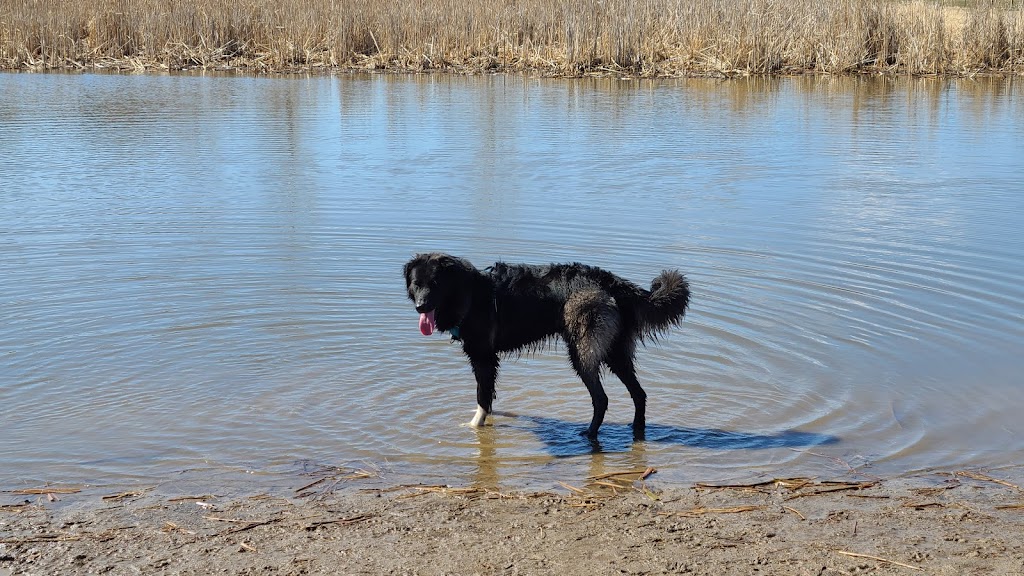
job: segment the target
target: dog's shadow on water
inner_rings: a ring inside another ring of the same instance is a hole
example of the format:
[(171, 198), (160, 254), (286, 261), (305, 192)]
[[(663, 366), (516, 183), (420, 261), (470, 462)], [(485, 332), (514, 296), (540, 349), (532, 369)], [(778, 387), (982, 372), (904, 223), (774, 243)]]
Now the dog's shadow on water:
[[(649, 444), (669, 444), (714, 450), (738, 450), (809, 447), (836, 443), (840, 438), (830, 435), (793, 430), (787, 430), (772, 434), (758, 434), (717, 429), (680, 427), (649, 423), (646, 428), (645, 442)], [(633, 429), (628, 424), (606, 423), (601, 427), (598, 441), (592, 441), (578, 434), (587, 425), (553, 418), (504, 414), (515, 419), (509, 426), (532, 432), (544, 445), (551, 456), (566, 457), (605, 452), (626, 452), (632, 450), (634, 444)]]

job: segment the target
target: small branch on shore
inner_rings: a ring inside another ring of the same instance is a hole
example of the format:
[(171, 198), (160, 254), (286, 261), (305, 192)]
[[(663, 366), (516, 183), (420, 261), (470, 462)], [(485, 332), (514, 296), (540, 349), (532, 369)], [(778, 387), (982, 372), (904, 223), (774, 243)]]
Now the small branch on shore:
[(211, 494), (210, 495), (188, 496), (182, 496), (170, 498), (166, 501), (171, 502), (194, 501), (203, 501), (213, 499), (218, 497)]
[(1005, 486), (1020, 492), (1024, 492), (1024, 491), (1021, 487), (1006, 481), (995, 478), (981, 473), (961, 470), (961, 471), (954, 472), (954, 476), (970, 478), (981, 481), (989, 482)]
[(60, 494), (72, 494), (81, 492), (82, 488), (68, 487), (43, 487), (41, 488), (30, 488), (10, 490), (5, 492), (18, 495), (37, 495)]
[(895, 565), (918, 571), (923, 571), (923, 569), (919, 567), (884, 558), (876, 556), (840, 550), (835, 550), (836, 553), (846, 556), (852, 557), (869, 559), (881, 562)]
[(667, 516), (694, 517), (710, 514), (735, 514), (768, 509), (768, 506), (760, 505), (744, 505), (746, 506), (723, 507), (716, 508), (698, 507), (689, 510), (673, 512), (665, 512), (659, 514)]
[(372, 514), (360, 514), (352, 517), (318, 521), (313, 522), (306, 526), (304, 530), (311, 531), (323, 526), (332, 525), (341, 525), (343, 526), (357, 523), (369, 520), (376, 516)]

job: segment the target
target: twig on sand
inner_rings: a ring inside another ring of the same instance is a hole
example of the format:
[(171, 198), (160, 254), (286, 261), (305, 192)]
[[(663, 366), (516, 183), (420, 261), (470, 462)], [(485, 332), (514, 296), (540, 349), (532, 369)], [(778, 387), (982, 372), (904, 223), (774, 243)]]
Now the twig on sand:
[(609, 488), (615, 493), (619, 490), (625, 487), (621, 484), (617, 484), (613, 482), (599, 481), (599, 480), (588, 483), (587, 486), (597, 486)]
[[(792, 478), (775, 479), (752, 483), (730, 484), (721, 484), (699, 483), (695, 484), (695, 488), (716, 490), (727, 489), (761, 492), (767, 492), (777, 487), (784, 488), (794, 493), (786, 500), (849, 490), (860, 490), (872, 487), (879, 483), (875, 481), (855, 482), (837, 482), (833, 481), (817, 482), (809, 478), (798, 477)], [(802, 492), (806, 488), (810, 491)]]
[(18, 495), (36, 495), (59, 494), (71, 494), (81, 492), (81, 488), (65, 487), (45, 487), (41, 488), (32, 488), (18, 489), (7, 491), (7, 492)]
[(238, 519), (226, 518), (211, 516), (203, 516), (203, 518), (207, 520), (214, 521), (233, 523), (248, 523), (253, 522), (252, 520)]
[(587, 491), (583, 489), (573, 486), (561, 481), (558, 481), (558, 484), (571, 491), (577, 494), (585, 494)]
[(123, 492), (116, 494), (107, 495), (101, 497), (101, 500), (108, 501), (117, 501), (129, 498), (133, 498), (141, 496), (149, 489), (143, 489), (145, 490), (129, 491)]
[(335, 524), (342, 525), (348, 525), (369, 520), (375, 516), (371, 514), (362, 514), (352, 517), (318, 521), (313, 522), (306, 526), (304, 530), (311, 531), (322, 526)]
[(169, 502), (192, 501), (200, 501), (212, 499), (216, 498), (216, 496), (211, 494), (211, 495), (185, 496), (174, 497), (167, 500)]
[(670, 516), (675, 516), (692, 517), (701, 516), (707, 514), (729, 514), (742, 513), (766, 509), (768, 507), (763, 505), (753, 506), (740, 506), (720, 508), (713, 508), (699, 507), (688, 510), (675, 512), (664, 512), (660, 514)]
[(295, 493), (300, 493), (328, 479), (328, 477), (322, 477), (299, 488), (295, 489)]
[(243, 526), (229, 530), (223, 533), (224, 535), (237, 533), (249, 530), (259, 526), (267, 525), (273, 523), (281, 521), (281, 518), (268, 519), (270, 520), (253, 522), (244, 526)]
[(8, 539), (0, 539), (0, 544), (4, 544), (21, 545), (31, 543), (41, 543), (58, 542), (80, 540), (81, 535), (57, 534), (39, 534), (34, 536), (24, 538)]
[(969, 478), (981, 481), (991, 482), (1011, 488), (1024, 493), (1024, 489), (1014, 484), (981, 473), (961, 470), (954, 473), (954, 476), (957, 476)]
[(836, 553), (851, 557), (863, 558), (891, 564), (918, 571), (923, 571), (923, 569), (919, 567), (884, 558), (870, 555), (846, 551), (840, 550), (835, 550)]
[(938, 473), (938, 475), (949, 476), (950, 478), (943, 481), (942, 485), (910, 489), (910, 491), (921, 496), (934, 496), (959, 487), (963, 484), (959, 480), (954, 474), (944, 473)]
[(272, 518), (267, 520), (257, 521), (242, 519), (225, 518), (212, 516), (203, 516), (205, 520), (233, 523), (246, 524), (244, 525), (227, 531), (222, 534), (223, 535), (246, 531), (256, 527), (265, 525), (281, 521), (283, 518)]
[(814, 480), (810, 478), (798, 477), (793, 478), (775, 478), (763, 481), (750, 483), (725, 484), (703, 483), (696, 483), (694, 487), (706, 489), (727, 489), (742, 490), (763, 491), (769, 488), (780, 487), (785, 488), (791, 491), (796, 491), (806, 486), (814, 484)]
[(940, 502), (932, 501), (923, 501), (907, 500), (899, 507), (904, 508), (913, 508), (917, 510), (933, 507), (942, 508), (946, 507), (946, 505)]
[(453, 487), (442, 485), (404, 485), (392, 488), (379, 491), (381, 492), (388, 492), (405, 489), (415, 491), (397, 496), (396, 499), (405, 499), (417, 497), (432, 493), (448, 496), (448, 495), (463, 496), (478, 496), (488, 493), (484, 489), (473, 487)]
[(656, 468), (648, 467), (647, 468), (612, 472), (591, 476), (587, 478), (590, 480), (602, 480), (618, 476), (638, 475), (638, 480), (642, 480), (657, 472)]
[(879, 483), (875, 481), (857, 483), (835, 482), (823, 482), (814, 486), (818, 489), (809, 492), (799, 493), (793, 495), (786, 498), (787, 501), (798, 498), (818, 495), (841, 491), (852, 490), (860, 490), (872, 487)]
[(797, 515), (801, 520), (806, 520), (806, 517), (797, 510), (791, 507), (787, 506), (783, 506), (783, 509)]
[(619, 495), (620, 491), (636, 490), (654, 501), (660, 498), (646, 486), (645, 480), (657, 471), (653, 466), (642, 469), (636, 469), (611, 472), (589, 476), (585, 489), (580, 489), (562, 482), (560, 484), (573, 492), (576, 496), (595, 498), (606, 498)]

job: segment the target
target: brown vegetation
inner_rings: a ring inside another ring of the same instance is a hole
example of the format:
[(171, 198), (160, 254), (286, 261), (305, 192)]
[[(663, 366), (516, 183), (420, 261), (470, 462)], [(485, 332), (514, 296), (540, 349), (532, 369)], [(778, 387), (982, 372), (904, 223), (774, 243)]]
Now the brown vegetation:
[(923, 0), (687, 0), (396, 0), (67, 0), (0, 0), (0, 69), (66, 69), (94, 67), (125, 69), (240, 69), (256, 72), (327, 68), (480, 71), (534, 71), (558, 75), (609, 73), (648, 76), (768, 74), (812, 71), (832, 73), (969, 74), (986, 71), (1018, 73), (1024, 69), (1024, 15), (1018, 0), (970, 0), (961, 8)]

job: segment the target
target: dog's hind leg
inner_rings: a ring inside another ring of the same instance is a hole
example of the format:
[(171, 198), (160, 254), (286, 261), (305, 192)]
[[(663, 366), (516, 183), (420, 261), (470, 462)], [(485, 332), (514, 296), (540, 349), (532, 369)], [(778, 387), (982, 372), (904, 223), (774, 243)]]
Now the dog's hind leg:
[(581, 434), (592, 440), (596, 440), (599, 429), (603, 421), (608, 405), (608, 398), (601, 383), (599, 365), (588, 362), (586, 356), (580, 353), (577, 343), (566, 341), (570, 359), (575, 370), (587, 388), (592, 400), (593, 412), (591, 423)]
[(620, 324), (620, 316), (614, 300), (607, 294), (599, 290), (588, 290), (575, 293), (568, 300), (564, 309), (565, 331), (563, 335), (573, 367), (586, 386), (591, 397), (594, 411), (590, 426), (582, 433), (592, 440), (596, 439), (608, 406), (608, 399), (600, 380), (600, 367), (618, 333)]
[(635, 413), (632, 425), (635, 440), (643, 440), (645, 436), (646, 421), (645, 420), (646, 394), (637, 379), (634, 363), (634, 350), (635, 344), (631, 341), (620, 340), (611, 348), (605, 362), (609, 368), (625, 385), (634, 403)]
[(477, 383), (477, 409), (473, 419), (467, 424), (472, 427), (483, 426), (487, 417), (492, 411), (492, 403), (496, 396), (495, 384), (499, 366), (499, 360), (495, 353), (469, 353), (471, 366)]

